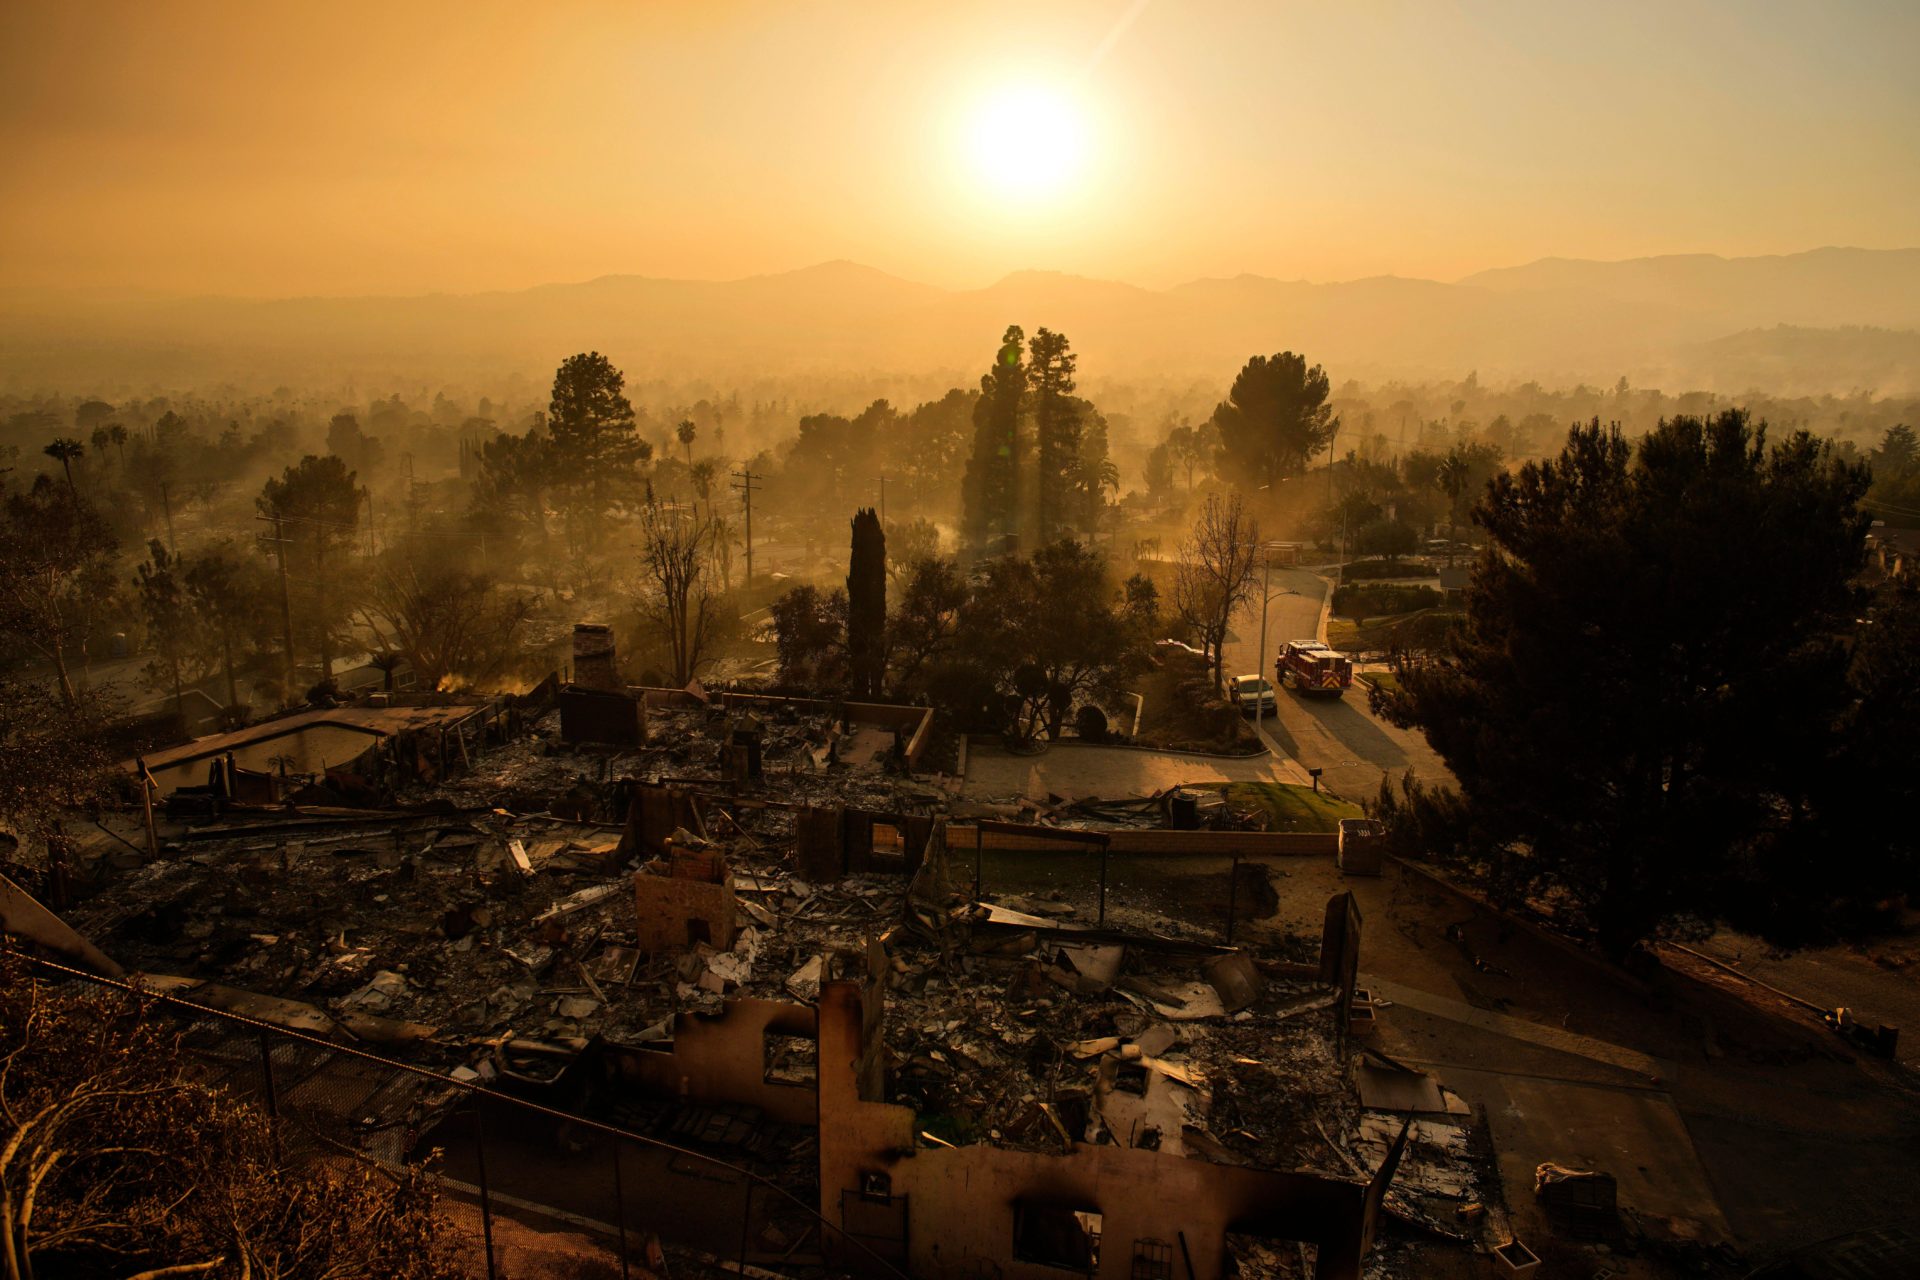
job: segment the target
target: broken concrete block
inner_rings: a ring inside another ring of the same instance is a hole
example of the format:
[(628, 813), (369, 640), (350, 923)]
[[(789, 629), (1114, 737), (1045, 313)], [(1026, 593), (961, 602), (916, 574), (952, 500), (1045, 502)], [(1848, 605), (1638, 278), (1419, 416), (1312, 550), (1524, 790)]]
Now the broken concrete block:
[(1156, 1024), (1147, 1028), (1133, 1038), (1142, 1053), (1151, 1057), (1158, 1057), (1166, 1053), (1177, 1041), (1179, 1037), (1178, 1033), (1172, 1026), (1164, 1024)]
[(798, 998), (807, 1001), (815, 1000), (819, 997), (823, 970), (823, 958), (815, 955), (786, 979), (785, 985), (787, 990)]
[(340, 1010), (367, 1013), (382, 1013), (389, 1009), (395, 1000), (404, 998), (409, 988), (404, 975), (388, 970), (379, 970), (365, 985), (339, 1000), (337, 1006)]
[(1246, 952), (1234, 952), (1216, 957), (1206, 965), (1205, 972), (1208, 981), (1218, 994), (1223, 1008), (1229, 1011), (1245, 1009), (1254, 1003), (1264, 989), (1264, 979)]

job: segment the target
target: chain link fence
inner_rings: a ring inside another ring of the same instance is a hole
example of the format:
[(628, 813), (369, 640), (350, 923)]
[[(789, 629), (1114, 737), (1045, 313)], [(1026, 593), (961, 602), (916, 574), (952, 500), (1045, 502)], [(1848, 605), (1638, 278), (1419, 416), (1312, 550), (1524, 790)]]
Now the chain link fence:
[[(41, 959), (33, 960), (48, 981), (72, 980), (143, 995), (183, 1024), (181, 1044), (196, 1080), (249, 1100), (266, 1112), (289, 1160), (355, 1159), (390, 1169), (425, 1166), (439, 1184), (461, 1258), (471, 1275), (503, 1280), (509, 1258), (541, 1259), (544, 1272), (586, 1278), (661, 1274), (663, 1239), (673, 1247), (673, 1274), (742, 1275), (751, 1267), (821, 1261), (830, 1224), (792, 1188), (812, 1178), (812, 1130), (776, 1133), (748, 1108), (687, 1106), (674, 1100), (622, 1096), (601, 1099), (614, 1124), (313, 1035)], [(869, 1260), (884, 1272), (905, 1275), (876, 1255)], [(848, 1250), (869, 1252), (858, 1238), (846, 1237)]]

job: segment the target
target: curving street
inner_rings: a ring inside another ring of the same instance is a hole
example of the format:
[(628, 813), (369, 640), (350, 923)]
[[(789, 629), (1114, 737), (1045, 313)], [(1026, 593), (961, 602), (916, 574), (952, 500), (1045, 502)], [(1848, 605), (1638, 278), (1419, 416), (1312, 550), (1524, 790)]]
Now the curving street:
[[(1340, 699), (1304, 697), (1283, 689), (1278, 692), (1276, 716), (1262, 720), (1264, 733), (1272, 749), (1305, 767), (1323, 769), (1321, 784), (1342, 797), (1358, 801), (1374, 796), (1384, 773), (1396, 779), (1411, 766), (1420, 779), (1451, 781), (1450, 773), (1420, 733), (1394, 727), (1368, 711), (1366, 689), (1357, 683)], [(1304, 569), (1273, 569), (1267, 619), (1267, 653), (1264, 662), (1258, 652), (1260, 634), (1259, 583), (1255, 584), (1256, 599), (1236, 618), (1226, 644), (1227, 676), (1257, 671), (1272, 679), (1272, 657), (1286, 640), (1320, 636), (1319, 623), (1329, 585), (1327, 579)]]

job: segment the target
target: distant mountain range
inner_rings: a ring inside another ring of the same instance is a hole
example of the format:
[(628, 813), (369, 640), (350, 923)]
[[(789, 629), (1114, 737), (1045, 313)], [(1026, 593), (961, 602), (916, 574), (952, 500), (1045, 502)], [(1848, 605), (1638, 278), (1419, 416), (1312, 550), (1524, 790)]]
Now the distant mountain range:
[(592, 348), (609, 354), (637, 382), (744, 384), (755, 380), (857, 374), (977, 376), (1008, 323), (1064, 330), (1079, 353), (1082, 382), (1199, 379), (1222, 384), (1249, 354), (1293, 348), (1326, 365), (1336, 380), (1451, 377), (1608, 382), (1625, 373), (1637, 386), (1788, 392), (1920, 392), (1920, 251), (1829, 248), (1776, 257), (1669, 256), (1614, 262), (1546, 259), (1446, 283), (1386, 276), (1331, 284), (1248, 276), (1197, 280), (1162, 291), (1054, 272), (1020, 271), (978, 290), (943, 290), (843, 260), (780, 274), (717, 282), (622, 276), (484, 294), (260, 300), (142, 295), (0, 293), (0, 382), (17, 390), (335, 382), (344, 377), (420, 380), (546, 376), (564, 355)]

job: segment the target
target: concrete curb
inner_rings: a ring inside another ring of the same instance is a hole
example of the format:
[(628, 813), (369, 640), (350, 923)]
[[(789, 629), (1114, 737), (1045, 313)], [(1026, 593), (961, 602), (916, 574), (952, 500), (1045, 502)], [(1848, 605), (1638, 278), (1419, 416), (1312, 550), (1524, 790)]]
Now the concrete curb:
[(1321, 610), (1317, 621), (1315, 638), (1323, 643), (1327, 641), (1328, 629), (1333, 603), (1334, 583), (1330, 578), (1317, 573), (1313, 575), (1323, 583), (1325, 588)]
[[(1089, 749), (1122, 750), (1205, 759), (1232, 760), (1252, 760), (1268, 755), (1280, 755), (1263, 743), (1259, 750), (1241, 753), (1212, 753), (1129, 743), (1093, 743), (1075, 739), (1064, 739), (1046, 744), (1044, 750), (1032, 754), (1034, 759), (1056, 749)], [(1030, 758), (1021, 754), (1019, 758)], [(1007, 753), (1014, 756), (1021, 753)]]

